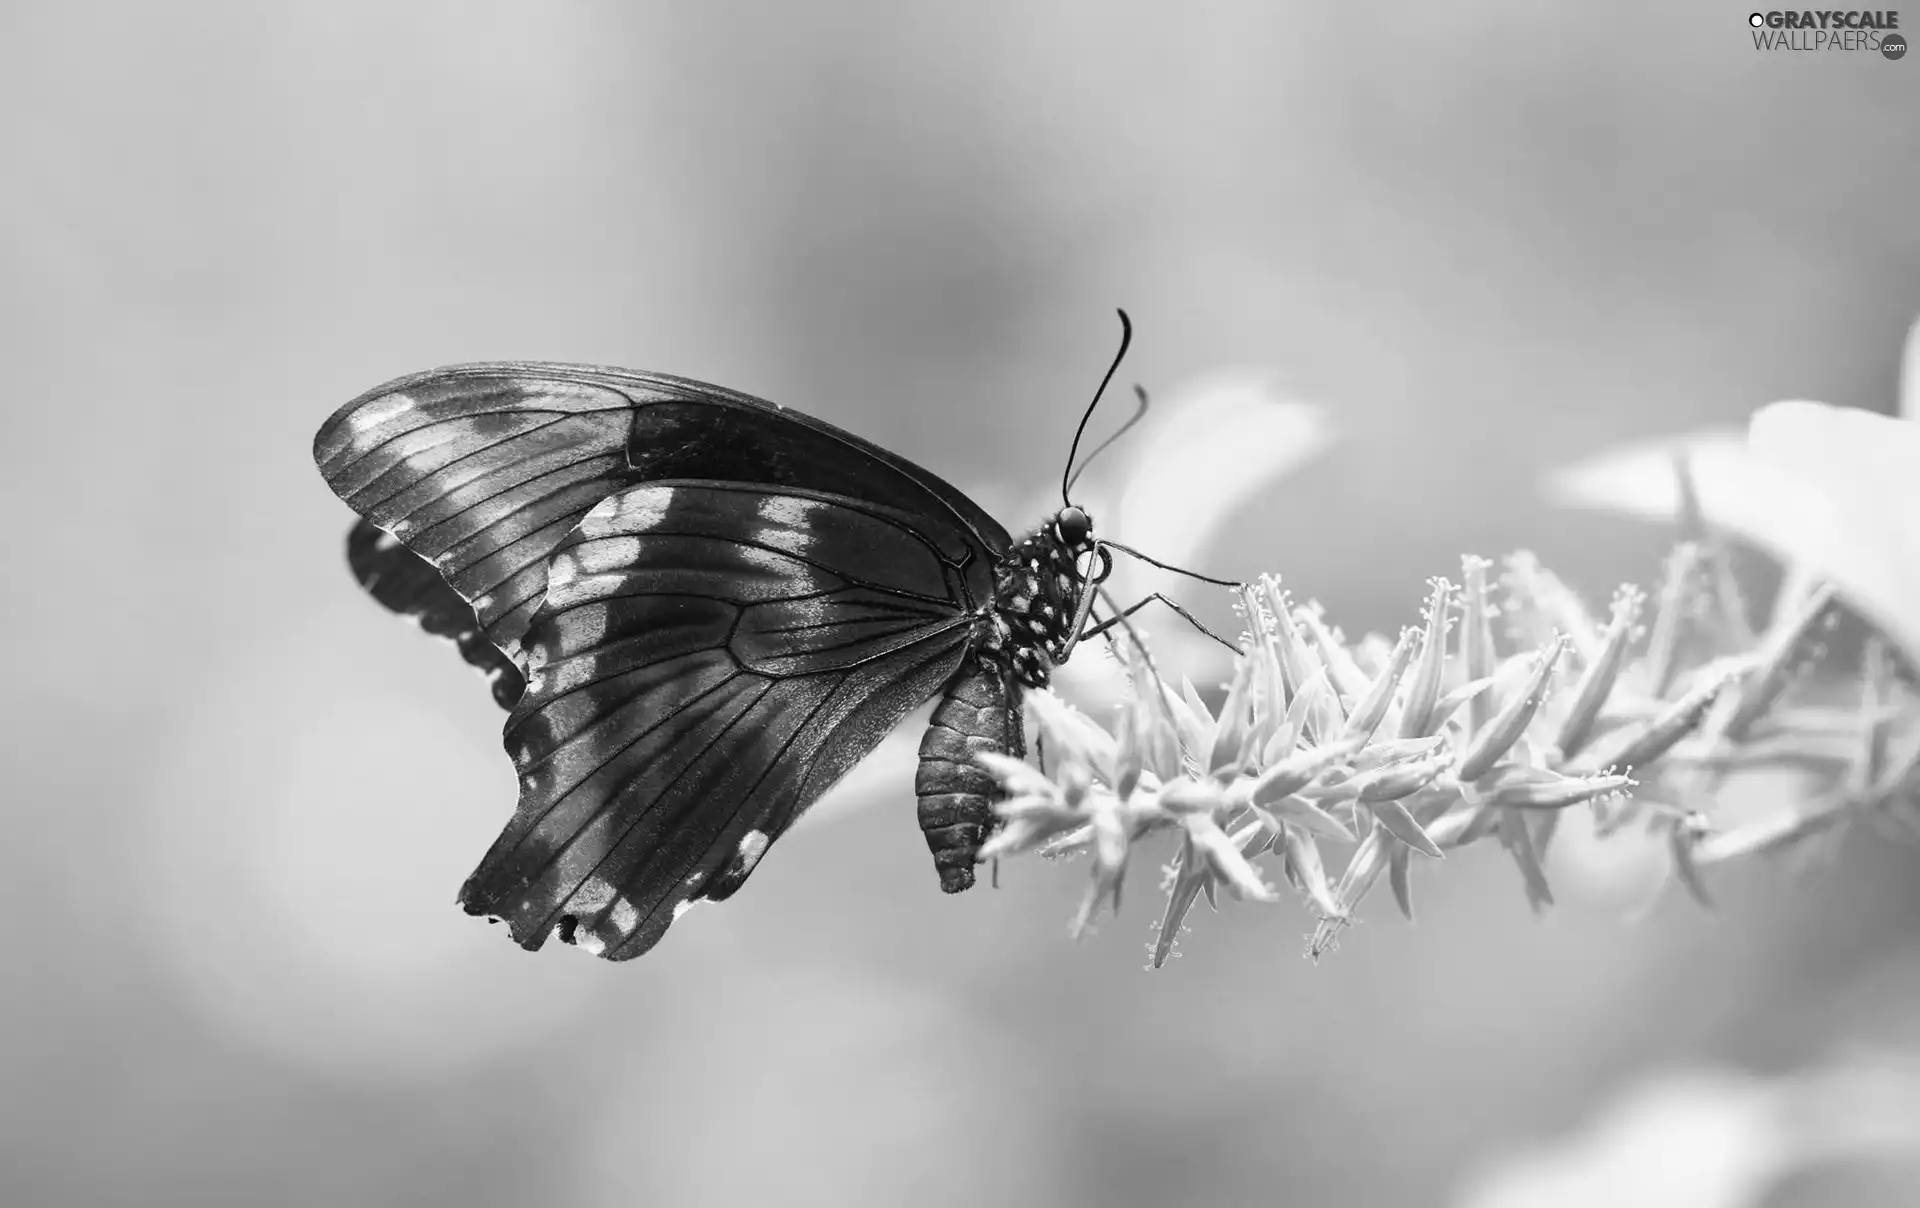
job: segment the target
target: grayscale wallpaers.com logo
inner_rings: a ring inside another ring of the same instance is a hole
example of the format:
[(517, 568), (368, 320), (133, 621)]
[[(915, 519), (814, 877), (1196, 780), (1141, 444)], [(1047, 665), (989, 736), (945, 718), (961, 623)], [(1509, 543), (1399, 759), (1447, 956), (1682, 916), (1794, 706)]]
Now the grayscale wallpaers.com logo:
[(1903, 57), (1907, 49), (1906, 39), (1899, 32), (1899, 12), (1891, 10), (1867, 11), (1801, 11), (1752, 12), (1749, 18), (1755, 49), (1786, 51), (1877, 51), (1887, 59), (1896, 60)]

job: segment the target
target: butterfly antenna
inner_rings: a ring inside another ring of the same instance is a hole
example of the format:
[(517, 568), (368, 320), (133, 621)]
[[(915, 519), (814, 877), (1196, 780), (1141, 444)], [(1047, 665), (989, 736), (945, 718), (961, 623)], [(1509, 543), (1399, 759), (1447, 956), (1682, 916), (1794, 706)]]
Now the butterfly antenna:
[(1066, 465), (1063, 469), (1062, 501), (1071, 507), (1071, 501), (1068, 495), (1071, 484), (1072, 471), (1080, 441), (1088, 423), (1104, 392), (1124, 358), (1130, 346), (1132, 334), (1131, 322), (1125, 310), (1119, 308), (1118, 313), (1122, 326), (1122, 337), (1119, 349), (1082, 417), (1072, 443)]
[(1144, 388), (1136, 384), (1134, 388), (1138, 401), (1137, 408), (1130, 418), (1116, 431), (1094, 448), (1072, 473), (1065, 485), (1066, 491), (1070, 491), (1081, 475), (1101, 453), (1116, 442), (1141, 421), (1147, 413), (1150, 403), (1149, 397)]
[(1119, 542), (1108, 540), (1101, 540), (1101, 545), (1117, 549), (1151, 565), (1201, 581), (1227, 587), (1238, 587), (1243, 585), (1239, 581), (1227, 580), (1206, 575), (1160, 561)]

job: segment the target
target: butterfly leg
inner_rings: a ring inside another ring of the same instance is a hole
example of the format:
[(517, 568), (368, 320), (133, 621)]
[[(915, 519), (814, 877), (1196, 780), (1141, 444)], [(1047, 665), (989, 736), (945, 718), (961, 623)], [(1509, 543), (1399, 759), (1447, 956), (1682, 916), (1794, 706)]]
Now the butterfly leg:
[(1020, 757), (1024, 755), (1023, 712), (1017, 688), (1008, 671), (988, 660), (971, 658), (948, 685), (922, 741), (915, 784), (919, 822), (933, 856), (943, 892), (958, 893), (974, 885), (978, 851), (998, 823), (992, 805), (1003, 795), (997, 780), (973, 758), (982, 751)]
[(1108, 619), (1086, 629), (1079, 635), (1080, 640), (1096, 636), (1107, 631), (1120, 622), (1121, 618), (1130, 616), (1157, 600), (1165, 604), (1202, 633), (1238, 654), (1241, 650), (1238, 646), (1209, 629), (1180, 604), (1159, 592), (1154, 592), (1123, 611), (1116, 617)]

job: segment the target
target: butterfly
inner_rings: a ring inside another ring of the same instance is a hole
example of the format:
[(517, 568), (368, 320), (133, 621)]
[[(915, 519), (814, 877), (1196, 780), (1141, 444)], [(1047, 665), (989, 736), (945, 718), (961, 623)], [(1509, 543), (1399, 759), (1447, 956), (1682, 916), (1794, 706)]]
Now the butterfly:
[(736, 894), (776, 839), (915, 708), (940, 697), (918, 751), (918, 820), (945, 892), (969, 889), (1000, 791), (976, 754), (1024, 755), (1022, 689), (1044, 687), (1078, 641), (1119, 619), (1090, 626), (1097, 587), (1112, 569), (1110, 548), (1146, 555), (1095, 536), (1092, 518), (1069, 498), (1080, 435), (1131, 341), (1125, 312), (1121, 349), (1075, 434), (1059, 510), (1018, 540), (964, 494), (924, 468), (825, 422), (733, 390), (663, 374), (555, 363), (462, 364), (389, 381), (340, 407), (315, 435), (313, 457), (328, 486), (361, 516), (347, 536), (348, 568), (377, 602), (454, 642), (509, 712), (503, 741), (519, 777), (518, 809), (459, 893), (466, 912), (506, 922), (513, 940), (533, 951), (553, 937), (616, 961), (644, 954), (690, 906)]

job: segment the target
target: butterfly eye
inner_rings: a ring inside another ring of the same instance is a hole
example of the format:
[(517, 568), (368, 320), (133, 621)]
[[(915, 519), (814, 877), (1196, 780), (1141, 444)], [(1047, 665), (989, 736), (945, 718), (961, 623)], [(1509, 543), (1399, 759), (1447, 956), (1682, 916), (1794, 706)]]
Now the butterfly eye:
[(1056, 531), (1061, 541), (1069, 547), (1078, 547), (1086, 543), (1092, 531), (1092, 522), (1089, 516), (1077, 506), (1068, 506), (1057, 514), (1055, 522)]

